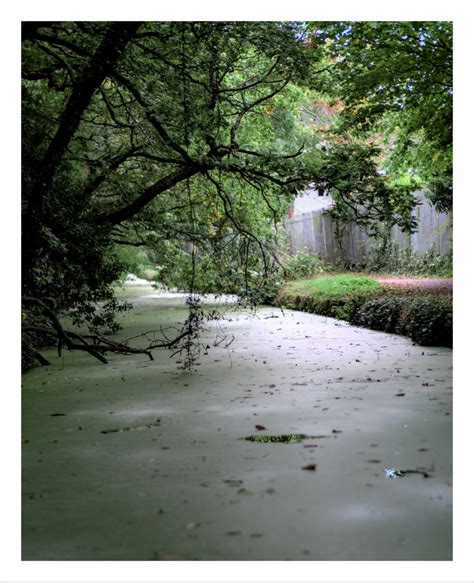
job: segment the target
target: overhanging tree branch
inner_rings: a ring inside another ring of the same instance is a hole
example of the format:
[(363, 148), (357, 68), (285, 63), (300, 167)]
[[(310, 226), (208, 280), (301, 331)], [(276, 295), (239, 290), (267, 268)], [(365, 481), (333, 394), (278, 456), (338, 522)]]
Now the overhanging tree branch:
[(131, 158), (135, 154), (139, 147), (132, 147), (132, 148), (123, 153), (116, 156), (110, 160), (108, 171), (95, 177), (90, 184), (86, 187), (83, 194), (87, 197), (97, 190), (101, 184), (105, 181), (109, 174), (118, 168), (122, 164), (127, 160)]
[(162, 123), (158, 118), (156, 114), (151, 111), (151, 106), (143, 97), (140, 92), (131, 81), (116, 71), (114, 71), (113, 76), (119, 83), (123, 85), (136, 100), (143, 109), (146, 117), (150, 123), (156, 130), (164, 144), (178, 153), (179, 153), (184, 160), (189, 163), (192, 161), (189, 155), (170, 135)]
[(123, 52), (127, 44), (142, 23), (118, 22), (111, 25), (94, 55), (78, 77), (60, 120), (59, 126), (41, 162), (39, 173), (32, 187), (30, 213), (41, 216), (43, 207), (43, 200), (51, 185), (55, 173), (63, 157), (69, 143), (79, 126), (83, 112), (88, 106), (93, 95), (106, 77), (110, 74)]
[(170, 174), (159, 180), (151, 186), (146, 189), (138, 198), (128, 205), (117, 211), (111, 213), (107, 215), (103, 215), (96, 218), (96, 223), (103, 224), (115, 225), (133, 217), (157, 196), (175, 185), (200, 172), (202, 170), (197, 166), (189, 166)]

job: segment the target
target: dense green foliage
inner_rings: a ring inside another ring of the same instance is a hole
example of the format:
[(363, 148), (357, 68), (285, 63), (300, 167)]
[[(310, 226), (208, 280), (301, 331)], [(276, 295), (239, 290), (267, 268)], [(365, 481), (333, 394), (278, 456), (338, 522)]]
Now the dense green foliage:
[(418, 344), (429, 346), (452, 346), (452, 303), (445, 299), (437, 297), (423, 297), (419, 295), (391, 295), (371, 300), (361, 306), (351, 317), (351, 323), (377, 330), (409, 336), (412, 340)]
[(293, 255), (284, 256), (282, 262), (284, 281), (290, 281), (318, 276), (324, 273), (335, 273), (343, 271), (350, 267), (350, 271), (354, 272), (371, 274), (375, 273), (386, 274), (443, 277), (453, 277), (453, 252), (440, 255), (433, 246), (423, 253), (417, 253), (409, 247), (401, 248), (399, 243), (388, 238), (377, 237), (370, 241), (361, 259), (349, 266), (341, 261), (335, 264), (326, 262), (318, 256), (305, 250), (299, 250)]
[(450, 210), (452, 203), (452, 97), (453, 93), (452, 68), (452, 22), (408, 22), (338, 22), (314, 24), (312, 46), (326, 48), (328, 58), (333, 65), (328, 72), (324, 85), (326, 91), (345, 105), (339, 116), (339, 133), (373, 138), (384, 145), (386, 170), (414, 186), (421, 184), (427, 185), (432, 199), (441, 210)]
[[(24, 23), (23, 36), (23, 296), (52, 302), (56, 311), (70, 313), (95, 325), (102, 314), (106, 324), (115, 307), (111, 285), (134, 261), (131, 253), (119, 252), (117, 245), (147, 249), (147, 258), (159, 271), (163, 283), (195, 290), (258, 287), (263, 278), (250, 275), (271, 271), (275, 241), (274, 226), (285, 212), (293, 188), (303, 186), (298, 158), (301, 141), (296, 116), (298, 84), (312, 67), (288, 25), (203, 23)], [(30, 330), (44, 324), (38, 303), (27, 309), (26, 328)]]
[(334, 266), (328, 264), (321, 260), (319, 256), (309, 253), (304, 250), (299, 250), (293, 255), (289, 255), (281, 262), (284, 270), (284, 275), (285, 281), (290, 281), (312, 276), (321, 273), (334, 270)]
[(453, 277), (453, 256), (452, 252), (441, 255), (432, 247), (423, 253), (417, 253), (409, 248), (400, 249), (396, 243), (392, 242), (386, 244), (382, 241), (375, 241), (363, 258), (355, 267), (359, 271), (365, 271), (371, 273), (385, 273), (424, 276)]
[[(322, 86), (330, 69), (338, 76), (338, 63), (331, 63), (327, 43), (312, 43), (306, 25), (282, 22), (27, 22), (23, 24), (22, 79), (23, 213), (22, 282), (25, 334), (51, 336), (56, 329), (50, 311), (69, 314), (76, 323), (87, 322), (93, 331), (104, 325), (114, 331), (113, 315), (119, 308), (111, 286), (138, 259), (134, 253), (118, 251), (120, 247), (145, 250), (142, 273), (154, 271), (162, 284), (192, 291), (232, 291), (255, 302), (272, 295), (278, 262), (281, 224), (293, 195), (311, 182), (333, 189), (338, 216), (344, 221), (354, 217), (367, 228), (376, 228), (379, 220), (413, 229), (411, 187), (379, 173), (380, 147), (357, 140), (337, 140), (327, 145), (323, 128), (304, 119), (301, 111), (314, 112), (315, 87)], [(345, 83), (341, 75), (337, 88)]]

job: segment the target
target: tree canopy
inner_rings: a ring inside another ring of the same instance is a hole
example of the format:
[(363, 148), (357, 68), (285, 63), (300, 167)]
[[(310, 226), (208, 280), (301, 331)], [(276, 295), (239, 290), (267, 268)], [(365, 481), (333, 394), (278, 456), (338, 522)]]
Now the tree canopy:
[[(430, 81), (421, 73), (413, 78), (413, 97), (421, 90), (426, 98), (417, 104), (405, 86), (403, 108), (388, 86), (380, 93), (368, 91), (371, 66), (358, 52), (365, 34), (380, 52), (379, 34), (395, 45), (397, 32), (367, 24), (368, 28), (338, 23), (317, 28), (299, 22), (24, 22), (22, 31), (23, 263), (24, 334), (58, 336), (65, 345), (103, 354), (106, 350), (61, 329), (57, 313), (67, 313), (76, 323), (87, 322), (93, 332), (106, 323), (114, 329), (113, 314), (120, 308), (111, 288), (125, 267), (118, 251), (120, 246), (149, 248), (164, 283), (202, 291), (230, 291), (252, 298), (264, 293), (272, 269), (278, 262), (278, 228), (294, 195), (310, 182), (331, 188), (340, 219), (355, 219), (368, 227), (379, 219), (413, 229), (411, 188), (395, 183), (378, 171), (383, 148), (348, 134), (327, 144), (322, 127), (308, 123), (301, 111), (311, 110), (316, 94), (329, 94), (328, 79), (333, 79), (332, 93), (348, 103), (340, 117), (368, 128), (368, 122), (386, 123), (405, 140), (406, 151), (439, 151), (450, 135), (440, 127), (448, 113), (434, 104), (443, 98), (426, 94)], [(411, 43), (413, 68), (428, 67), (420, 54), (420, 36)], [(441, 169), (441, 180), (446, 179), (446, 166), (425, 163), (415, 170), (435, 178), (434, 166)], [(442, 42), (440, 34), (423, 32), (424, 45)], [(435, 108), (440, 120), (433, 129), (426, 118)], [(413, 146), (413, 132), (425, 138)], [(404, 48), (395, 57), (401, 67)], [(347, 71), (356, 69), (358, 84)], [(378, 78), (385, 68), (379, 64)]]
[(351, 131), (360, 135), (380, 135), (387, 151), (386, 169), (398, 176), (408, 173), (419, 177), (419, 183), (428, 187), (433, 201), (440, 210), (449, 210), (452, 205), (452, 98), (453, 94), (452, 47), (452, 23), (435, 21), (425, 22), (407, 22), (348, 22), (314, 23), (312, 45), (317, 48), (324, 47), (332, 66), (325, 79), (325, 90), (345, 105), (340, 117), (340, 131)]

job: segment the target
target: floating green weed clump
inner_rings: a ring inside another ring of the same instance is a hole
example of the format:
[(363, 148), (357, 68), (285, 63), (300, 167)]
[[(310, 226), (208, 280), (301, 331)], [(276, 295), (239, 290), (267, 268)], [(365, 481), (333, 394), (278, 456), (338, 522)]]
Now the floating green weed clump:
[(286, 435), (252, 435), (245, 437), (241, 438), (241, 439), (254, 442), (269, 443), (267, 442), (276, 443), (298, 443), (305, 439), (313, 437), (305, 434), (288, 434)]

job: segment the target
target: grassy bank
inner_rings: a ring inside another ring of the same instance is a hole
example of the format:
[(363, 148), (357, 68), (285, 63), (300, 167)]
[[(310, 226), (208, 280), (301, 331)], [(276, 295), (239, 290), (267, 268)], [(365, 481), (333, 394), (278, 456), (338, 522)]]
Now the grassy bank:
[(410, 337), (416, 344), (438, 346), (452, 346), (452, 303), (450, 298), (426, 292), (407, 290), (389, 290), (370, 277), (345, 274), (323, 275), (310, 279), (297, 280), (286, 283), (280, 291), (278, 297), (279, 303), (285, 307), (345, 320), (354, 325)]

